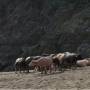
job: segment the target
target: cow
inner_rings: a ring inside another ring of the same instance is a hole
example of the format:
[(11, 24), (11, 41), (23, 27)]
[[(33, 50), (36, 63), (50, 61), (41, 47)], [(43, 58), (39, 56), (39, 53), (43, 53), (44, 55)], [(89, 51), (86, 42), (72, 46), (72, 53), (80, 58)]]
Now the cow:
[(32, 60), (33, 58), (30, 56), (29, 56), (25, 58), (25, 64), (27, 68), (26, 69), (29, 74), (29, 68), (30, 70), (29, 64)]
[(78, 60), (76, 64), (78, 65), (76, 66), (83, 67), (84, 67), (88, 65), (88, 60), (84, 59), (82, 60)]
[(47, 74), (47, 70), (49, 69), (51, 74), (52, 69), (52, 65), (53, 65), (52, 59), (51, 59), (48, 57), (42, 57), (37, 60), (32, 60), (30, 64), (31, 65), (36, 68), (39, 68), (41, 72), (42, 75), (44, 71), (45, 74)]
[(57, 65), (62, 72), (65, 68), (69, 67), (70, 68), (72, 67), (70, 66), (75, 66), (76, 68), (76, 61), (82, 59), (81, 55), (79, 54), (67, 52), (63, 52), (65, 53), (60, 53), (56, 54), (53, 58), (53, 60)]
[(49, 58), (50, 61), (52, 59), (53, 65), (53, 67), (55, 70), (56, 71), (59, 65), (57, 65), (57, 61), (53, 59), (53, 57), (57, 54), (44, 54), (46, 55), (42, 55), (44, 56), (42, 57)]
[(27, 57), (25, 61), (29, 67), (29, 70), (32, 70), (33, 68), (34, 67), (30, 65), (31, 61), (34, 60), (36, 61), (37, 60), (42, 57), (40, 56), (31, 56)]
[(60, 68), (58, 69), (62, 71), (61, 64), (63, 60), (64, 56), (64, 53), (59, 53), (57, 54), (52, 57), (54, 59), (52, 59), (55, 67), (55, 71), (57, 67)]
[(16, 74), (18, 70), (21, 74), (22, 69), (23, 70), (25, 66), (25, 59), (22, 57), (18, 58), (17, 58), (15, 62), (15, 70)]
[(17, 58), (15, 62), (15, 70), (16, 74), (18, 70), (21, 74), (21, 71), (25, 72), (25, 71), (29, 72), (29, 65), (28, 65), (31, 60), (31, 57), (30, 56), (26, 58), (24, 57)]
[(77, 64), (77, 66), (81, 67), (90, 66), (90, 58), (84, 58), (86, 59), (78, 60), (76, 64)]
[(76, 64), (77, 60), (83, 59), (81, 58), (83, 57), (79, 54), (67, 52), (65, 52), (65, 57), (64, 55), (63, 63), (62, 64), (66, 63), (68, 67), (72, 68), (70, 67), (74, 66), (76, 67)]
[(29, 70), (33, 68), (31, 67), (29, 67), (29, 63), (34, 59), (35, 60), (39, 59), (41, 56), (28, 56), (28, 58), (27, 56), (23, 62), (24, 63), (22, 67), (25, 72), (26, 70), (28, 74), (29, 72)]

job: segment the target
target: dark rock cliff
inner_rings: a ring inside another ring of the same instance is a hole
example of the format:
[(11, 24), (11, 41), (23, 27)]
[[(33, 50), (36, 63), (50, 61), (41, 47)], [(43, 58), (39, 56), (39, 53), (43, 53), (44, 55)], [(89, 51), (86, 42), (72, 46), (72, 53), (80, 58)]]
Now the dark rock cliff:
[(39, 55), (43, 53), (54, 53), (68, 51), (72, 52), (76, 52), (80, 53), (85, 57), (90, 57), (90, 1), (88, 0), (0, 0), (0, 70), (4, 70), (8, 71), (9, 70), (13, 70), (12, 65), (13, 67), (16, 58), (23, 55)]

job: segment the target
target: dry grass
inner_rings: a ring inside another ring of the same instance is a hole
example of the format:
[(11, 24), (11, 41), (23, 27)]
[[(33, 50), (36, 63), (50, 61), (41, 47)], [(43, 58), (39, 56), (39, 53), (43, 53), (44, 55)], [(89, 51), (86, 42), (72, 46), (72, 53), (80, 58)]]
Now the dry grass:
[(60, 89), (58, 88), (64, 89), (68, 89), (77, 88), (82, 89), (87, 88), (85, 89), (90, 89), (90, 67), (82, 67), (84, 68), (79, 68), (76, 70), (68, 70), (63, 73), (57, 72), (53, 74), (49, 75), (41, 75), (40, 73), (36, 72), (35, 73), (31, 72), (28, 74), (22, 73), (24, 74), (16, 74), (13, 72), (1, 72), (0, 75), (0, 88), (17, 89), (30, 89), (28, 88), (36, 89), (40, 89), (40, 88), (44, 89), (49, 88), (54, 89), (52, 88)]

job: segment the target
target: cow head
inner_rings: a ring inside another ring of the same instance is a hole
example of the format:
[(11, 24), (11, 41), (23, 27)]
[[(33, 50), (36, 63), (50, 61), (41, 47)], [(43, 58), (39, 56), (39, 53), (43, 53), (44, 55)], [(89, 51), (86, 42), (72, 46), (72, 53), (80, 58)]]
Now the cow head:
[(81, 55), (80, 54), (76, 54), (75, 56), (76, 60), (82, 60), (83, 59)]

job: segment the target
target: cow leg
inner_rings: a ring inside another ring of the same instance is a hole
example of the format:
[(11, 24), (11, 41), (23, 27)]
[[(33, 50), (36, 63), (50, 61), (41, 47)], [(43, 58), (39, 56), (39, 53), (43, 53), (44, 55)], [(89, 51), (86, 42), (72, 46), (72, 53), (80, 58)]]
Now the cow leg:
[(60, 63), (59, 70), (60, 71), (62, 72), (63, 70), (63, 65), (61, 64)]
[(29, 73), (29, 68), (27, 68), (27, 73)]
[(65, 62), (59, 62), (58, 67), (59, 67), (59, 71), (61, 71), (62, 73), (64, 65), (63, 63)]
[(77, 65), (76, 62), (78, 61), (75, 61), (74, 65), (75, 69), (77, 69)]
[(16, 75), (17, 74), (17, 70), (15, 70)]
[(52, 66), (53, 65), (49, 66), (50, 74), (52, 73)]
[(29, 74), (29, 69), (27, 71)]
[(34, 66), (34, 68), (33, 73), (37, 71), (37, 67), (39, 66)]
[(71, 64), (67, 64), (67, 69), (71, 69), (72, 65)]
[(55, 73), (56, 72), (57, 66), (58, 65), (52, 64), (51, 67), (51, 69), (50, 73), (53, 69)]
[(43, 74), (43, 67), (40, 67), (41, 71), (41, 74)]
[(77, 69), (77, 65), (76, 64), (72, 66), (72, 69), (75, 70)]
[(17, 74), (19, 70), (20, 67), (19, 67), (17, 63), (15, 66), (15, 73)]
[(63, 72), (65, 71), (65, 66), (66, 65), (62, 64), (60, 66), (60, 71)]
[(34, 70), (35, 70), (36, 73), (37, 69), (37, 67), (36, 65)]
[(17, 75), (17, 68), (15, 66), (15, 72)]
[(57, 69), (57, 65), (55, 65), (55, 73)]
[(56, 72), (57, 66), (58, 65), (54, 64), (50, 67), (52, 67), (55, 72)]
[(41, 69), (39, 65), (38, 67), (38, 71), (41, 72)]
[(47, 67), (44, 67), (45, 74), (47, 74)]
[(15, 70), (16, 75), (17, 73), (17, 71)]
[(19, 73), (22, 73), (23, 71), (23, 67), (22, 62), (19, 66)]
[(56, 70), (60, 71), (60, 65), (57, 65), (55, 66)]
[(57, 67), (58, 66), (55, 62), (55, 64), (51, 64), (53, 65), (51, 66), (54, 70), (56, 73)]
[(58, 67), (60, 72), (61, 70), (62, 72), (62, 66), (60, 65)]
[(19, 71), (21, 74), (21, 69), (19, 67)]

